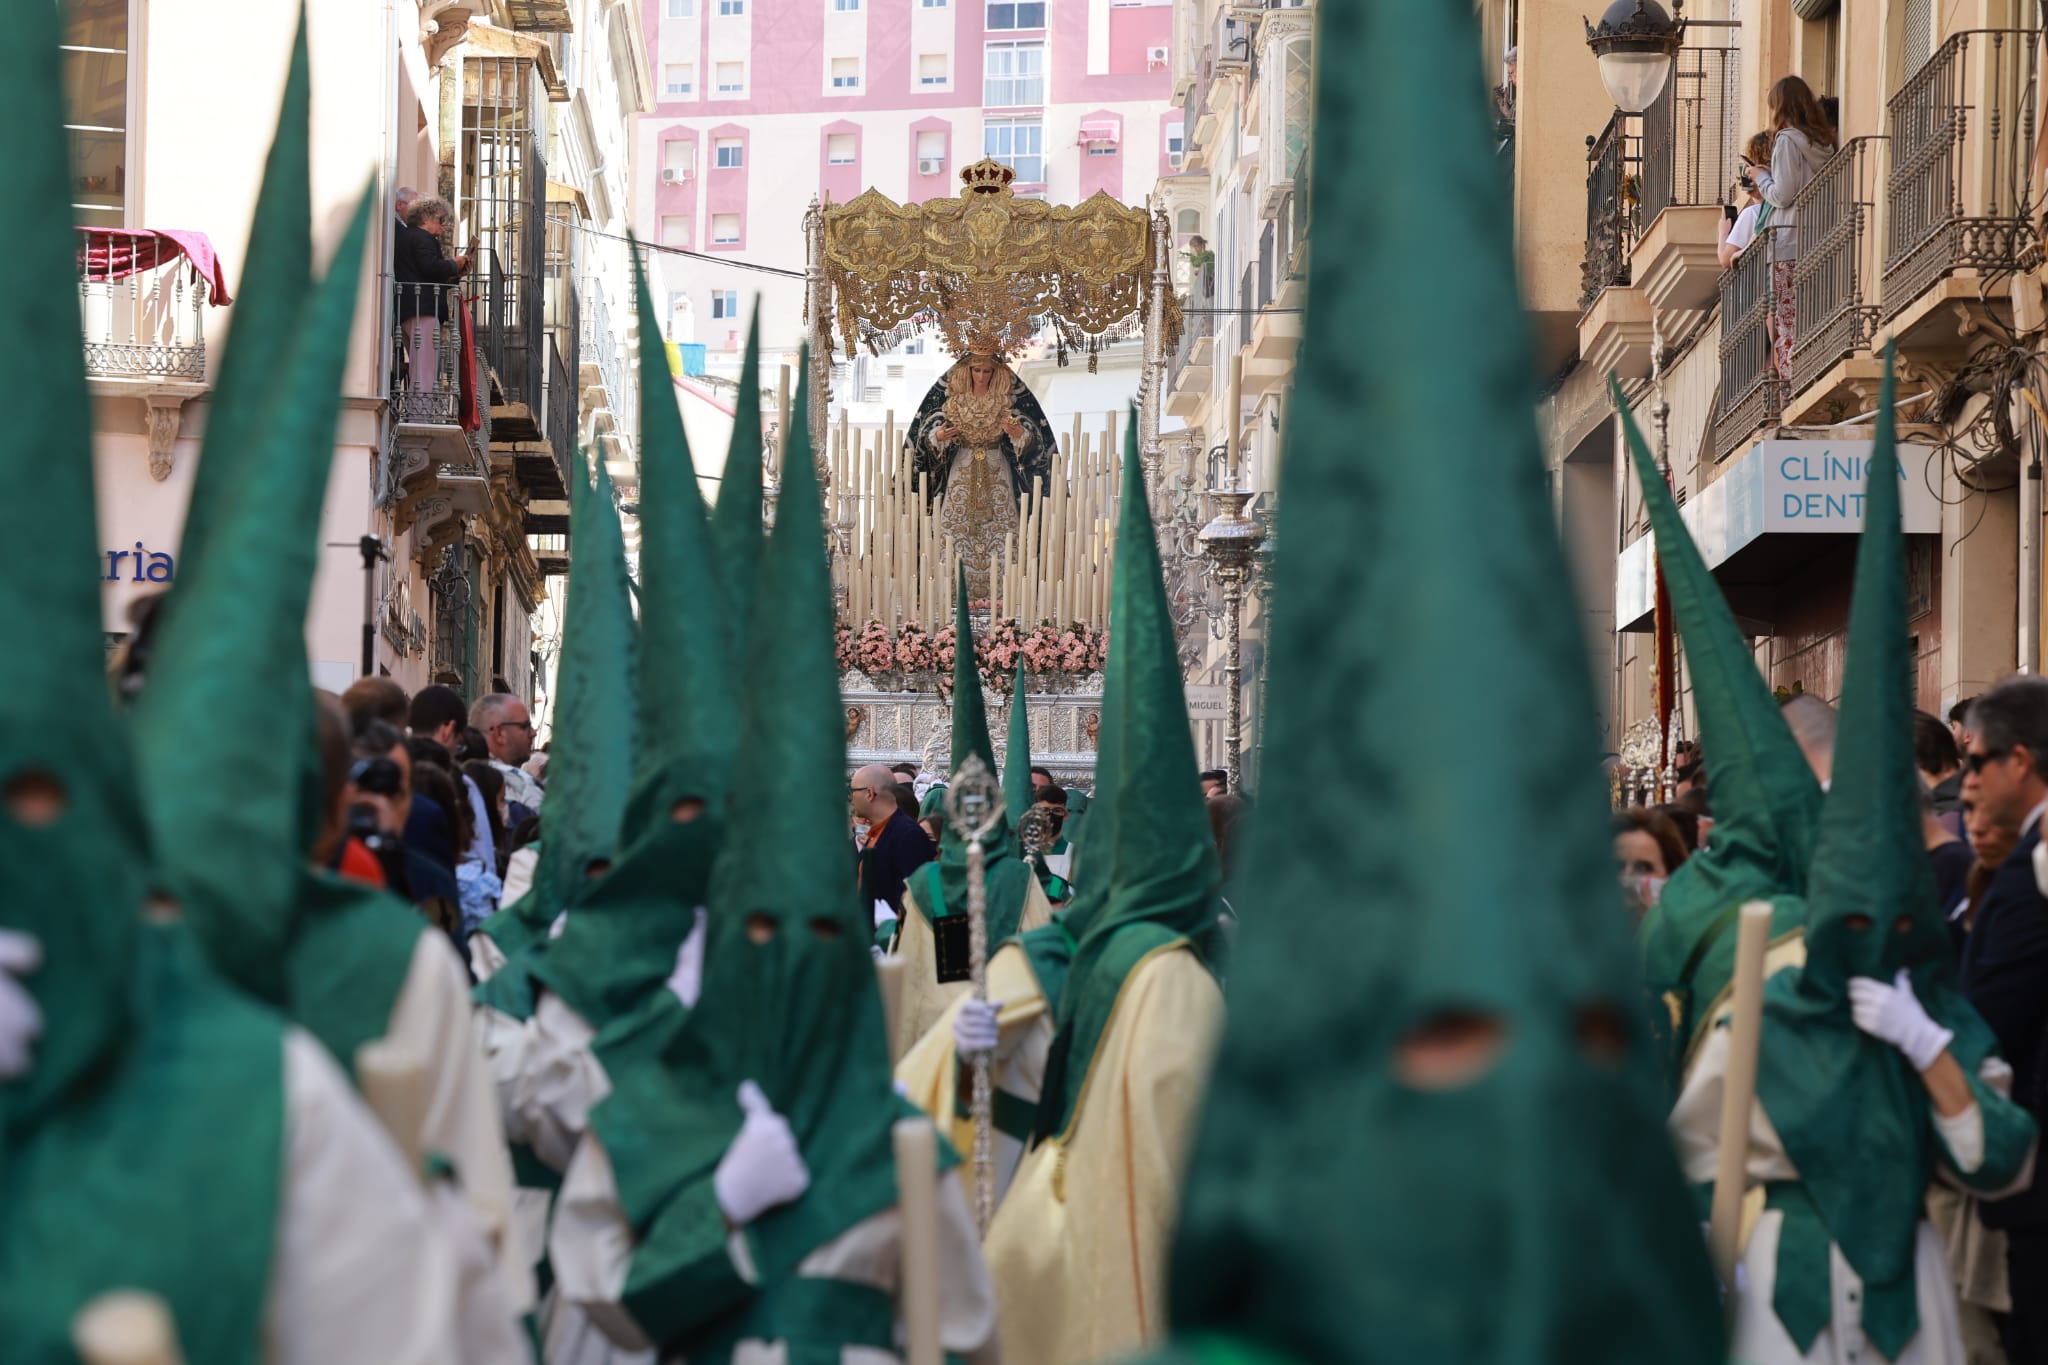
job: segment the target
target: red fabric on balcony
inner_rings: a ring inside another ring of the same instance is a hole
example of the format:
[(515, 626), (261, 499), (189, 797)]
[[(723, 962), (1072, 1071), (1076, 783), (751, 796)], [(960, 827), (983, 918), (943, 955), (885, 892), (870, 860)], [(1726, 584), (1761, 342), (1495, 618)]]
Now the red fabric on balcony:
[(475, 390), (476, 363), (473, 321), (470, 306), (475, 300), (465, 296), (456, 310), (460, 336), (460, 353), (458, 383), (459, 399), (458, 415), (461, 430), (474, 431), (481, 427), (481, 415)]
[(208, 281), (210, 305), (221, 306), (231, 303), (223, 266), (206, 233), (187, 230), (133, 230), (79, 227), (83, 240), (78, 254), (82, 278), (98, 281), (115, 280), (155, 268), (181, 256), (187, 260), (196, 275)]

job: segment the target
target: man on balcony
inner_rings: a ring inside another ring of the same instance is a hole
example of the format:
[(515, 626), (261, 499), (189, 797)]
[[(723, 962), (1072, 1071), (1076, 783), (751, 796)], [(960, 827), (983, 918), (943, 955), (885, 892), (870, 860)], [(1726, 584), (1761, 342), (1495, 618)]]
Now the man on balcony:
[[(469, 268), (469, 257), (465, 254), (450, 258), (443, 254), (440, 241), (451, 215), (444, 200), (418, 197), (404, 211), (405, 223), (399, 230), (394, 249), (394, 278), (398, 292), (396, 313), (405, 331), (408, 372), (407, 389), (415, 395), (444, 389), (452, 393), (455, 387), (452, 379), (444, 384), (439, 377), (439, 328), (453, 315), (452, 284)], [(409, 415), (417, 415), (416, 401), (408, 403)]]

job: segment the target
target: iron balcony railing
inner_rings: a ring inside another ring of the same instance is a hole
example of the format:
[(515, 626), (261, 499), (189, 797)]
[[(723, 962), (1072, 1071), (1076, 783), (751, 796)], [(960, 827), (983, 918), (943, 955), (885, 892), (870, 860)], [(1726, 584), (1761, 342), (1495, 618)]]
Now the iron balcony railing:
[(1996, 272), (2017, 268), (2039, 240), (2025, 203), (2037, 86), (2036, 31), (1987, 28), (1954, 34), (1889, 101), (1891, 171), (1886, 187), (1887, 215), (1883, 308), (1886, 316), (1896, 316), (1937, 280), (1960, 267)]
[(472, 263), (471, 285), (468, 294), (478, 353), (502, 394), (507, 367), (505, 343), (507, 311), (507, 289), (502, 264), (496, 252), (487, 247), (479, 250)]
[(130, 269), (140, 258), (133, 235), (79, 230), (79, 291), (86, 371), (95, 378), (205, 381), (206, 361), (203, 315), (209, 301), (209, 285), (181, 254), (142, 269)]
[(1641, 224), (1647, 228), (1666, 207), (1722, 204), (1732, 178), (1740, 144), (1734, 115), (1739, 93), (1734, 47), (1681, 47), (1662, 95), (1641, 117)]
[(458, 315), (462, 284), (396, 283), (392, 287), (392, 384), (393, 404), (399, 423), (454, 426), (460, 423), (461, 342)]
[(1191, 283), (1180, 338), (1169, 363), (1167, 390), (1171, 393), (1188, 364), (1194, 347), (1199, 341), (1213, 336), (1215, 319), (1213, 291), (1203, 270), (1197, 270)]
[(1204, 112), (1214, 77), (1214, 46), (1206, 46), (1195, 59), (1193, 65), (1193, 77), (1185, 96), (1183, 106), (1183, 162), (1192, 157), (1195, 150), (1195, 135), (1198, 122)]
[(1630, 253), (1639, 231), (1640, 140), (1632, 116), (1617, 110), (1601, 133), (1587, 140), (1588, 183), (1586, 252), (1582, 268), (1581, 309), (1589, 308), (1604, 288), (1630, 282)]
[(1760, 429), (1775, 424), (1783, 406), (1783, 384), (1773, 356), (1772, 289), (1772, 256), (1786, 251), (1790, 228), (1766, 228), (1720, 280), (1721, 331), (1719, 403), (1715, 415), (1716, 457), (1725, 458)]
[(1872, 261), (1869, 228), (1877, 191), (1878, 136), (1852, 139), (1826, 163), (1795, 203), (1797, 255), (1793, 290), (1795, 326), (1789, 384), (1792, 393), (1806, 389), (1838, 361), (1870, 344), (1879, 315), (1870, 295)]

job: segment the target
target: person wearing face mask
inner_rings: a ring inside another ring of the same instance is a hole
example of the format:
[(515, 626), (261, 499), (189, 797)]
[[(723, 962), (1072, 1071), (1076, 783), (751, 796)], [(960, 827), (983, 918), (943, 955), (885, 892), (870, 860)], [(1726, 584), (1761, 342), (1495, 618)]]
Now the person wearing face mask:
[(906, 880), (933, 857), (930, 841), (917, 826), (915, 816), (903, 813), (894, 772), (879, 764), (868, 764), (854, 773), (849, 786), (850, 807), (859, 832), (857, 874), (862, 902), (872, 907), (878, 929), (891, 919), (900, 919)]
[(1614, 856), (1622, 883), (1633, 891), (1645, 909), (1656, 904), (1668, 879), (1687, 859), (1683, 838), (1669, 817), (1649, 809), (1636, 807), (1617, 812), (1613, 818)]
[[(559, 1291), (619, 1346), (697, 1362), (874, 1362), (898, 1360), (901, 1226), (890, 1129), (908, 1110), (891, 1085), (882, 1008), (868, 947), (870, 916), (846, 874), (838, 832), (844, 828), (843, 716), (833, 655), (830, 583), (819, 527), (823, 507), (803, 426), (794, 431), (775, 527), (761, 560), (733, 801), (753, 815), (730, 830), (714, 866), (702, 937), (701, 990), (675, 1046), (614, 1055), (612, 1093), (596, 1108), (565, 1176), (550, 1245)], [(971, 1361), (992, 1360), (996, 1308), (965, 1197), (956, 1181), (940, 1181), (938, 1207), (943, 1349)], [(635, 1015), (628, 1029), (658, 1025)]]
[[(1859, 546), (1834, 764), (1808, 880), (1803, 962), (1777, 971), (1766, 981), (1755, 1112), (1747, 1135), (1746, 1178), (1765, 1198), (1740, 1254), (1746, 1283), (1733, 1309), (1734, 1355), (1755, 1365), (1848, 1361), (1870, 1351), (1895, 1365), (1961, 1365), (1965, 1358), (1953, 1272), (1925, 1200), (1935, 1179), (1994, 1200), (2025, 1180), (2036, 1142), (2035, 1123), (2011, 1098), (2012, 1068), (1998, 1055), (1997, 1037), (1960, 990), (1950, 945), (1934, 904), (1931, 869), (1920, 847), (1919, 783), (1911, 745), (1911, 695), (1891, 371), (1888, 363), (1866, 496), (1868, 518)], [(1670, 1119), (1681, 1160), (1695, 1181), (1714, 1178), (1729, 1033), (1715, 1028)]]

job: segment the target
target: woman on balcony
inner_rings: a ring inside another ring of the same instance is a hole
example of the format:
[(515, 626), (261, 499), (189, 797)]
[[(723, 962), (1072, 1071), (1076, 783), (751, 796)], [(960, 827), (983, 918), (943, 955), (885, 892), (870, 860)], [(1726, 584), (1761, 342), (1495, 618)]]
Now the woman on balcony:
[(408, 208), (394, 248), (394, 277), (398, 292), (396, 315), (405, 331), (409, 390), (417, 395), (443, 388), (453, 392), (454, 382), (438, 383), (438, 327), (452, 316), (452, 283), (468, 269), (469, 256), (446, 257), (440, 243), (451, 214), (446, 202), (437, 198), (419, 198)]
[(1773, 137), (1769, 166), (1756, 166), (1751, 174), (1764, 203), (1756, 224), (1759, 235), (1771, 232), (1771, 317), (1775, 327), (1773, 342), (1774, 360), (1780, 379), (1788, 382), (1795, 336), (1793, 281), (1797, 255), (1795, 204), (1835, 148), (1837, 135), (1810, 86), (1799, 76), (1786, 76), (1775, 83), (1769, 91), (1767, 105)]

